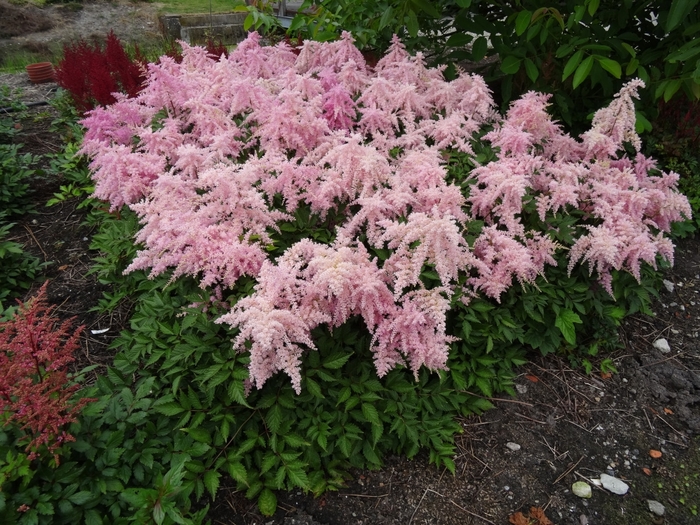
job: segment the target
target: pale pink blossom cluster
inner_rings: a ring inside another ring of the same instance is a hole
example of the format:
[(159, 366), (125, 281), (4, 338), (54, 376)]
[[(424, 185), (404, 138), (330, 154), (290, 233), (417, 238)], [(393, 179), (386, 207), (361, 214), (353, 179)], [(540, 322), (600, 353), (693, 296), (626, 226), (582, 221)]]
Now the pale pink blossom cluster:
[[(687, 198), (677, 191), (678, 174), (649, 175), (656, 163), (639, 153), (641, 141), (635, 131), (635, 111), (633, 101), (643, 84), (639, 79), (626, 84), (612, 103), (595, 114), (591, 130), (583, 134), (580, 142), (565, 134), (546, 112), (548, 95), (529, 93), (513, 104), (504, 121), (497, 129), (485, 135), (485, 139), (499, 147), (498, 159), (473, 171), (476, 181), (468, 199), (473, 217), (484, 217), (490, 225), (486, 233), (496, 239), (477, 239), (473, 251), (483, 260), (480, 250), (486, 252), (500, 264), (491, 265), (492, 270), (470, 280), (475, 287), (494, 297), (509, 286), (508, 273), (525, 282), (546, 263), (553, 264), (551, 257), (557, 245), (537, 231), (527, 231), (522, 221), (525, 196), (534, 196), (544, 232), (550, 227), (548, 220), (555, 213), (575, 209), (585, 213), (586, 221), (569, 252), (569, 273), (580, 260), (586, 262), (591, 272), (595, 271), (602, 285), (612, 295), (612, 270), (626, 270), (640, 280), (641, 263), (645, 262), (655, 267), (658, 254), (673, 263), (673, 243), (663, 234), (670, 231), (672, 222), (690, 218), (692, 212)], [(622, 155), (626, 141), (638, 150), (634, 160)], [(529, 249), (523, 251), (523, 240)], [(505, 238), (518, 241), (510, 244)]]
[[(447, 82), (439, 69), (427, 67), (422, 55), (410, 56), (398, 39), (373, 69), (368, 66), (348, 33), (335, 43), (306, 42), (298, 54), (284, 44), (264, 48), (254, 33), (224, 60), (213, 60), (203, 49), (184, 45), (181, 65), (167, 58), (149, 66), (147, 85), (135, 99), (120, 98), (113, 106), (95, 109), (83, 122), (87, 129), (82, 151), (91, 156), (97, 197), (108, 200), (115, 209), (128, 204), (139, 216), (143, 226), (136, 240), (144, 246), (128, 270), (150, 269), (152, 277), (166, 271), (198, 278), (203, 286), (233, 286), (243, 274), (257, 279), (254, 294), (238, 301), (219, 321), (240, 329), (233, 346), (251, 354), (250, 379), (258, 387), (279, 370), (289, 375), (296, 390), (301, 391), (301, 354), (315, 346), (310, 333), (317, 325), (340, 326), (352, 316), (361, 316), (371, 333), (376, 367), (380, 377), (397, 365), (444, 370), (452, 338), (447, 333), (446, 316), (456, 291), (464, 298), (480, 292), (496, 300), (515, 282), (533, 282), (560, 248), (547, 231), (529, 229), (522, 221), (523, 202), (534, 198), (541, 220), (572, 208), (584, 210), (593, 219), (571, 250), (571, 265), (583, 260), (607, 283), (612, 268), (626, 269), (638, 276), (640, 260), (653, 264), (657, 252), (671, 259), (673, 246), (661, 235), (673, 222), (690, 213), (686, 199), (675, 191), (676, 175), (649, 176), (649, 160), (618, 157), (623, 141), (635, 142), (632, 98), (639, 83), (628, 84), (609, 108), (597, 113), (593, 128), (580, 142), (563, 133), (546, 113), (547, 97), (530, 92), (515, 104), (501, 122), (483, 78), (466, 74)], [(342, 216), (331, 245), (302, 239), (273, 261), (269, 255), (282, 221), (291, 221), (302, 205), (322, 219)], [(498, 160), (474, 170), (470, 194), (448, 180), (445, 150), (473, 154), (472, 140), (487, 125), (495, 128), (484, 137), (499, 149)], [(473, 218), (488, 223), (471, 247), (466, 241), (465, 231)], [(421, 275), (429, 267), (438, 277), (427, 287)], [(376, 249), (389, 254), (380, 261)]]

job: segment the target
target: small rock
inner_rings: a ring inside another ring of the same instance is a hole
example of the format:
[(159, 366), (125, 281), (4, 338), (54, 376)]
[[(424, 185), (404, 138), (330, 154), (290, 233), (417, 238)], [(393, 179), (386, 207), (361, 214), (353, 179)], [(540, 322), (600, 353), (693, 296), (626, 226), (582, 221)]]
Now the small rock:
[(526, 385), (516, 384), (515, 387), (516, 387), (516, 391), (521, 395), (526, 393), (527, 391), (528, 390)]
[(600, 480), (603, 487), (611, 492), (619, 495), (623, 495), (627, 493), (629, 489), (629, 486), (621, 480), (615, 477), (604, 474), (600, 474)]
[(667, 340), (663, 338), (654, 341), (653, 346), (657, 349), (663, 353), (669, 353), (671, 350), (670, 346)]
[(665, 507), (660, 502), (653, 500), (647, 500), (649, 508), (650, 511), (654, 514), (658, 516), (663, 516), (665, 512)]
[(579, 518), (579, 521), (580, 525), (588, 525), (589, 523), (587, 516), (585, 514), (581, 514)]
[(579, 481), (572, 484), (572, 492), (576, 495), (582, 498), (586, 498), (587, 499), (592, 497), (592, 490), (591, 486), (587, 483), (582, 481)]
[(663, 284), (667, 291), (671, 293), (674, 291), (674, 286), (675, 286), (673, 282), (664, 279), (663, 282)]
[(513, 442), (508, 442), (507, 444), (506, 442), (506, 447), (513, 452), (518, 451), (521, 449), (521, 445), (518, 444)]

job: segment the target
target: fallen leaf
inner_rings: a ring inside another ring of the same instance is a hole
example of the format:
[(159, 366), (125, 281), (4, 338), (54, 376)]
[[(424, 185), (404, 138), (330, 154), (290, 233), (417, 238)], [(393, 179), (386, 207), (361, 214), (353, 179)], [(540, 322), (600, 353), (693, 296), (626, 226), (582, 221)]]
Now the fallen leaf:
[(517, 512), (509, 517), (509, 522), (513, 525), (530, 525), (530, 520), (523, 515), (522, 512)]
[(612, 373), (606, 372), (601, 372), (600, 375), (602, 379), (606, 380), (611, 378), (612, 377)]
[(61, 271), (65, 271), (68, 267), (68, 265), (63, 265), (57, 268), (59, 269), (57, 270)]
[(535, 383), (539, 382), (539, 380), (536, 376), (528, 374), (529, 375), (525, 375), (526, 379), (530, 380), (530, 381)]
[(648, 468), (642, 468), (642, 470), (647, 476), (651, 476), (652, 473), (650, 469)]
[(662, 456), (662, 452), (657, 450), (651, 449), (649, 452), (649, 454), (652, 458), (657, 459), (661, 457)]
[(547, 518), (543, 509), (539, 507), (530, 507), (530, 517), (537, 520), (537, 525), (553, 525), (553, 523)]
[(674, 413), (671, 409), (667, 408), (664, 408), (664, 413), (671, 415)]

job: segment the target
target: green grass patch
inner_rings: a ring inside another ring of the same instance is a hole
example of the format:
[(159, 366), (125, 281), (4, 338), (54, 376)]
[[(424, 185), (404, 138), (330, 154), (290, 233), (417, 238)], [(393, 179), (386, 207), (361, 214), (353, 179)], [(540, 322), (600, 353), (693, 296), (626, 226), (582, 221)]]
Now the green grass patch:
[(160, 10), (163, 13), (183, 14), (190, 13), (207, 13), (211, 11), (213, 13), (224, 13), (231, 12), (236, 6), (246, 3), (242, 0), (165, 0), (161, 2), (162, 6)]

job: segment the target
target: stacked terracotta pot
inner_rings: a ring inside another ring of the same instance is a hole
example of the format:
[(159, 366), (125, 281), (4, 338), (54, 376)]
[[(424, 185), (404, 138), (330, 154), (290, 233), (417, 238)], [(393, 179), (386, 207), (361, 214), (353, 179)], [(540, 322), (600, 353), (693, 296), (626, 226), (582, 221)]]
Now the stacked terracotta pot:
[(40, 63), (31, 64), (26, 66), (26, 70), (32, 83), (40, 83), (51, 82), (55, 80), (55, 76), (53, 66), (51, 62), (42, 62)]

